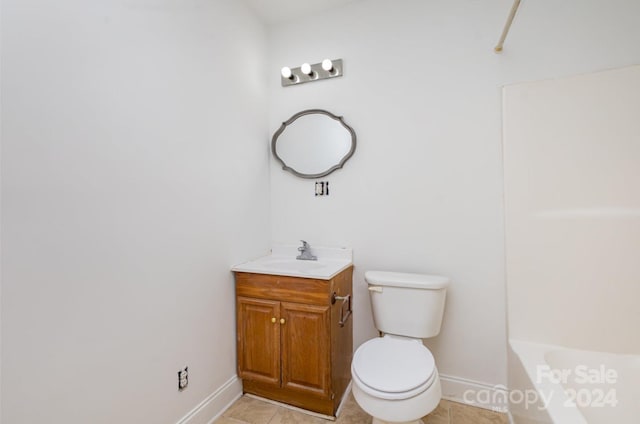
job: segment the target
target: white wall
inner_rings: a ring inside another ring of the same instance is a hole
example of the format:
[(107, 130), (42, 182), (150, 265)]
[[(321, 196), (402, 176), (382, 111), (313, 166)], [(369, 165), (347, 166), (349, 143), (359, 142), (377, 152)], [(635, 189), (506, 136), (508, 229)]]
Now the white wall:
[[(370, 0), (272, 28), (268, 47), (261, 26), (234, 0), (119, 0), (92, 4), (78, 0), (3, 0), (2, 5), (2, 265), (2, 421), (8, 424), (44, 421), (75, 423), (174, 423), (236, 373), (231, 264), (266, 251), (271, 233), (273, 241), (292, 242), (303, 236), (313, 244), (354, 246), (356, 267), (356, 344), (374, 335), (362, 275), (367, 268), (439, 273), (453, 278), (442, 335), (430, 343), (444, 374), (490, 383), (505, 383), (505, 345), (500, 86), (506, 83), (567, 75), (640, 62), (639, 3), (633, 0), (523, 2), (502, 56), (491, 52), (512, 1), (508, 0), (429, 2), (417, 0)], [(318, 106), (343, 115), (359, 134), (358, 150), (346, 168), (330, 176), (331, 197), (313, 198), (313, 184), (284, 173), (267, 156), (266, 105), (271, 133), (295, 111)], [(345, 78), (283, 89), (279, 86), (278, 69), (328, 57), (345, 59)], [(191, 382), (187, 392), (176, 392), (176, 370), (190, 366)], [(267, 51), (270, 58), (266, 75), (262, 73)]]
[[(264, 27), (237, 0), (124, 0), (93, 2), (74, 0), (4, 0), (2, 6), (2, 338), (2, 421), (7, 424), (32, 423), (174, 423), (236, 374), (232, 264), (266, 252), (269, 245), (268, 170), (266, 86), (262, 71), (266, 55)], [(177, 370), (188, 364), (191, 382), (186, 392), (177, 392)]]
[(640, 65), (568, 78), (507, 86), (504, 92), (504, 118), (507, 278), (508, 282), (509, 334), (513, 338), (593, 350), (640, 354), (640, 339), (637, 334), (640, 318), (637, 301), (640, 297), (640, 167), (640, 120)]
[[(2, 255), (2, 226), (0, 225), (0, 423), (2, 423), (2, 383), (1, 385), (2, 377), (2, 315), (2, 286), (1, 282), (2, 268), (2, 263), (1, 259)], [(2, 110), (1, 89), (0, 91), (0, 185), (1, 187), (2, 171)], [(2, 33), (0, 30), (0, 81), (2, 81)], [(0, 223), (2, 219), (2, 199), (1, 188), (0, 191)], [(0, 0), (0, 24), (2, 20), (2, 5)]]
[[(492, 53), (512, 2), (508, 0), (457, 0), (444, 2), (416, 0), (372, 0), (352, 3), (339, 9), (270, 29), (270, 128), (272, 132), (295, 112), (310, 108), (323, 108), (340, 115), (356, 130), (360, 142), (353, 158), (341, 169), (327, 178), (332, 184), (329, 198), (314, 198), (312, 183), (283, 172), (272, 159), (272, 236), (275, 242), (291, 242), (303, 238), (316, 245), (352, 245), (356, 264), (354, 329), (356, 346), (374, 334), (363, 278), (364, 270), (375, 269), (443, 274), (452, 278), (441, 336), (429, 342), (442, 374), (489, 384), (506, 383), (506, 343), (501, 138), (501, 86), (508, 83), (567, 75), (640, 62), (638, 18), (640, 3), (632, 0), (596, 1), (575, 0), (559, 2), (548, 0), (523, 2), (502, 55)], [(278, 76), (280, 67), (321, 61), (324, 57), (345, 59), (345, 77), (282, 89)]]

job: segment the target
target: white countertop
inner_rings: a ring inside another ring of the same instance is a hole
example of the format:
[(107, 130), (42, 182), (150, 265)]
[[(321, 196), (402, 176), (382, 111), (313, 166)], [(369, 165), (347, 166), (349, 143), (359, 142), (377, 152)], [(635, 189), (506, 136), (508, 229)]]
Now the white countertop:
[(241, 272), (309, 278), (329, 280), (353, 264), (352, 259), (352, 248), (311, 247), (311, 254), (317, 256), (317, 260), (297, 260), (296, 257), (299, 253), (296, 245), (279, 245), (273, 247), (270, 255), (265, 256), (233, 266), (231, 270), (235, 272)]

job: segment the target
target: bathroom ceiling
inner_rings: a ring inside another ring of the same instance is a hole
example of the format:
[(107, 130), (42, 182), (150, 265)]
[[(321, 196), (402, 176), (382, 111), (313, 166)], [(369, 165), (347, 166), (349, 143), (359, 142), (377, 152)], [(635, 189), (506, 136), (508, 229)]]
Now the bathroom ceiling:
[(298, 0), (246, 0), (247, 2), (267, 24), (275, 24), (302, 17), (326, 10), (342, 6), (358, 0), (318, 0), (310, 1), (306, 0), (302, 1)]

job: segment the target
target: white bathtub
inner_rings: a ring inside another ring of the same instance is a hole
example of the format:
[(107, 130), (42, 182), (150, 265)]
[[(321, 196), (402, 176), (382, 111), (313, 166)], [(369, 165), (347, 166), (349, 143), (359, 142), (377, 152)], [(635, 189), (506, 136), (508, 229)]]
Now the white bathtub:
[(640, 355), (624, 355), (576, 350), (550, 345), (538, 344), (510, 339), (509, 373), (510, 393), (510, 410), (515, 424), (640, 424)]

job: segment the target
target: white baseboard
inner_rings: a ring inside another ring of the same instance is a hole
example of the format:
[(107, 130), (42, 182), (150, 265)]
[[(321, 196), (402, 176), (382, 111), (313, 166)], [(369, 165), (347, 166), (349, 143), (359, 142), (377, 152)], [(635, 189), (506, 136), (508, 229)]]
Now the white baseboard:
[[(440, 374), (443, 399), (457, 402), (494, 411), (508, 413), (510, 423), (514, 422), (508, 411), (508, 391), (505, 386), (488, 384), (471, 380)], [(211, 424), (217, 419), (238, 399), (243, 395), (242, 384), (237, 376), (233, 376), (218, 389), (207, 397), (175, 424)]]
[(206, 397), (203, 401), (175, 424), (211, 424), (224, 413), (229, 406), (242, 396), (242, 384), (237, 376), (233, 376), (213, 393)]
[(508, 391), (506, 387), (501, 385), (493, 385), (466, 379), (440, 374), (442, 389), (443, 399), (449, 400), (498, 412), (506, 413), (508, 410)]

